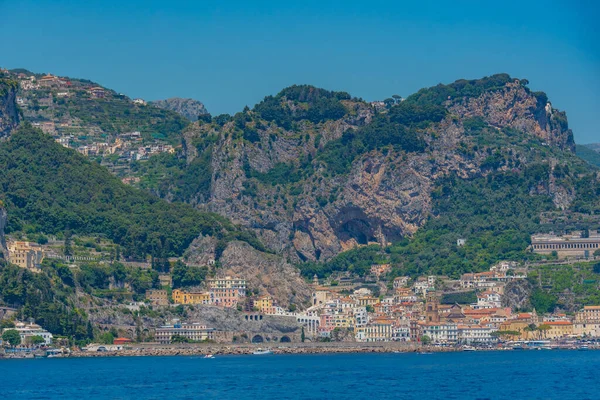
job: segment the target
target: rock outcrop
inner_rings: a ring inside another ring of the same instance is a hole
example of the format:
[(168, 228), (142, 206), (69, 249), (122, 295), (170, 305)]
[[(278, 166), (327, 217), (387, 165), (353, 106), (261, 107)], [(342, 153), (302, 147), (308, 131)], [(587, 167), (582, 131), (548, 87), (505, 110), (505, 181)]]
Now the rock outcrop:
[(4, 230), (7, 222), (7, 214), (6, 210), (2, 207), (1, 200), (0, 203), (0, 258), (7, 258), (7, 248), (4, 234)]
[(502, 305), (504, 307), (509, 307), (514, 310), (519, 309), (526, 309), (530, 308), (530, 296), (532, 291), (532, 287), (528, 280), (524, 279), (522, 280), (513, 280), (507, 284), (501, 299)]
[(17, 127), (19, 123), (19, 114), (16, 103), (17, 83), (10, 79), (3, 77), (1, 72), (0, 75), (0, 139), (1, 139), (10, 135), (11, 131)]
[[(506, 129), (520, 132), (544, 145), (570, 152), (574, 147), (572, 131), (567, 126), (565, 114), (552, 108), (545, 95), (531, 92), (521, 81), (512, 79), (502, 86), (475, 96), (459, 96), (442, 101), (448, 115), (441, 121), (422, 130), (428, 149), (423, 152), (405, 152), (390, 148), (366, 152), (354, 161), (348, 174), (332, 174), (319, 161), (308, 164), (314, 171), (291, 184), (257, 182), (254, 176), (271, 173), (284, 165), (298, 164), (298, 160), (316, 159), (328, 143), (371, 123), (376, 113), (374, 108), (360, 101), (343, 101), (348, 113), (343, 118), (315, 124), (304, 121), (299, 122), (292, 131), (265, 121), (252, 111), (245, 113), (246, 122), (232, 121), (221, 127), (200, 122), (191, 125), (184, 133), (184, 149), (189, 164), (198, 156), (197, 144), (209, 135), (219, 138), (212, 148), (210, 192), (197, 196), (196, 206), (216, 212), (254, 230), (265, 244), (272, 250), (294, 260), (326, 260), (347, 249), (371, 243), (386, 244), (411, 235), (432, 215), (432, 193), (438, 179), (454, 174), (465, 179), (484, 176), (495, 169), (507, 171), (507, 166), (490, 168), (483, 165), (493, 151), (502, 152), (520, 166), (529, 163), (527, 143), (510, 146), (476, 143), (462, 124), (477, 117), (484, 122), (491, 135), (504, 133)], [(575, 196), (573, 189), (553, 181), (544, 190), (561, 209), (569, 206)], [(249, 127), (256, 133), (252, 140), (240, 140), (240, 131)]]
[(170, 110), (178, 113), (191, 121), (197, 121), (199, 116), (209, 114), (204, 105), (199, 100), (179, 98), (171, 98), (164, 100), (156, 100), (149, 103), (159, 108)]
[(260, 252), (244, 242), (235, 241), (227, 244), (219, 258), (215, 253), (216, 241), (213, 237), (201, 237), (193, 242), (186, 255), (187, 263), (194, 265), (208, 265), (212, 259), (218, 258), (219, 264), (216, 273), (221, 276), (236, 276), (245, 277), (249, 290), (257, 291), (261, 294), (270, 294), (283, 307), (293, 304), (303, 306), (309, 303), (311, 292), (310, 287), (300, 275), (298, 269), (286, 261), (282, 256)]

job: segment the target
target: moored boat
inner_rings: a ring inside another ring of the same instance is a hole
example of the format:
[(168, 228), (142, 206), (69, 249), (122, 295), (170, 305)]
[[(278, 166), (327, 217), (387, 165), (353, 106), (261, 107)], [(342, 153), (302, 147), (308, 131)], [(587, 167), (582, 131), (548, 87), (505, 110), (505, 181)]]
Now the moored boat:
[(274, 353), (269, 349), (264, 349), (258, 348), (257, 350), (253, 352), (253, 355), (266, 355)]

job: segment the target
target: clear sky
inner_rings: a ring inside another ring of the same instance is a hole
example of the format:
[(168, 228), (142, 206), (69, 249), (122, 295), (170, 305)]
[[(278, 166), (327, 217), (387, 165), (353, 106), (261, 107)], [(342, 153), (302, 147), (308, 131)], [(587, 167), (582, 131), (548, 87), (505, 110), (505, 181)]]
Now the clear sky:
[(241, 1), (65, 0), (0, 0), (0, 66), (90, 79), (130, 96), (151, 100), (172, 97), (192, 97), (204, 102), (211, 114), (234, 113), (291, 84), (307, 83), (333, 90), (343, 90), (367, 100), (383, 99), (393, 94), (408, 95), (422, 87), (451, 82), (460, 78), (477, 78), (501, 72), (528, 79), (532, 89), (545, 91), (555, 107), (566, 110), (578, 143), (600, 142), (600, 1), (493, 1), (363, 0), (328, 1), (324, 0)]

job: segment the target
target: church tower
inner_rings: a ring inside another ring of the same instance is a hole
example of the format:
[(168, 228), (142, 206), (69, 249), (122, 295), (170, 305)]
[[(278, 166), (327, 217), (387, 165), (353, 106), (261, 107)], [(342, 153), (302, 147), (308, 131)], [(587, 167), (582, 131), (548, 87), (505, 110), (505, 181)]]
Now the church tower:
[(426, 317), (426, 323), (440, 323), (440, 318), (438, 309), (439, 303), (439, 299), (435, 291), (430, 291), (432, 292), (427, 292), (426, 297), (425, 313)]

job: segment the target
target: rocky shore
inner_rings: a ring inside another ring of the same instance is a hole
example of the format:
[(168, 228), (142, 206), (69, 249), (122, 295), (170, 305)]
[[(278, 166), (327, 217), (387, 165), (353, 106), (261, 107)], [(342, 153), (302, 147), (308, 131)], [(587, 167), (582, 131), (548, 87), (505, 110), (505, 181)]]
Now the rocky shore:
[(271, 350), (273, 354), (319, 354), (342, 353), (398, 353), (421, 352), (448, 352), (458, 350), (453, 348), (426, 347), (413, 344), (384, 343), (378, 344), (354, 343), (337, 343), (331, 344), (318, 343), (314, 344), (305, 344), (271, 347), (267, 345), (223, 345), (213, 344), (191, 345), (153, 345), (134, 346), (124, 349), (112, 351), (72, 351), (70, 357), (113, 357), (136, 356), (201, 356), (209, 354), (216, 355), (250, 355), (259, 348)]

